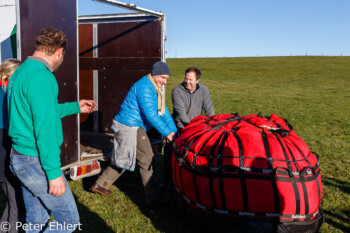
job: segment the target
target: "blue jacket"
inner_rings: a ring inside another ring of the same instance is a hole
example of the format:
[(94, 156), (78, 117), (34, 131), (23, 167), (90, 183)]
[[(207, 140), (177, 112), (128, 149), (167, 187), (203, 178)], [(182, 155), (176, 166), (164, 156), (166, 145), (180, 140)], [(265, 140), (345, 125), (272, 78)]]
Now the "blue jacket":
[(7, 106), (7, 102), (6, 93), (0, 85), (0, 129), (4, 129), (7, 130), (8, 128), (8, 117)]
[(129, 126), (138, 127), (142, 127), (146, 131), (153, 127), (161, 134), (166, 137), (172, 132), (177, 132), (177, 129), (173, 120), (166, 106), (165, 107), (165, 113), (161, 116), (158, 115), (158, 105), (157, 94), (155, 89), (151, 81), (145, 76), (138, 81), (133, 85), (127, 94), (122, 104), (119, 112), (114, 119), (120, 123)]

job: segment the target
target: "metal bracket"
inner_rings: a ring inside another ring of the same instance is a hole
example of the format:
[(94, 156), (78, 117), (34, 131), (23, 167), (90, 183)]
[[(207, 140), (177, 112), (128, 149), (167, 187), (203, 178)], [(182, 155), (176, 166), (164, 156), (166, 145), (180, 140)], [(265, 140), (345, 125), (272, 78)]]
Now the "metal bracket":
[(138, 12), (140, 12), (144, 13), (158, 17), (163, 17), (164, 15), (164, 13), (150, 10), (144, 8), (138, 7), (134, 4), (130, 3), (131, 4), (128, 4), (121, 2), (113, 0), (92, 0), (94, 1), (104, 3), (110, 5), (119, 7), (124, 9), (131, 10)]

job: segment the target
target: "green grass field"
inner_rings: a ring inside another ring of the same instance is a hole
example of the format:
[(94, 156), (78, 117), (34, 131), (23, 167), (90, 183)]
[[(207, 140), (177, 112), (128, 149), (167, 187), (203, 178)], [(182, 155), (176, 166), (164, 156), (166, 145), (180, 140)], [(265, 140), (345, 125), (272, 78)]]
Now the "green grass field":
[[(325, 222), (320, 231), (321, 233), (350, 232), (350, 158), (348, 154), (350, 150), (350, 57), (309, 57), (267, 57), (245, 58), (204, 58), (182, 59), (167, 59), (171, 72), (171, 76), (166, 87), (166, 101), (168, 108), (172, 113), (171, 90), (183, 80), (185, 69), (190, 66), (196, 66), (202, 69), (202, 83), (208, 86), (212, 97), (216, 114), (237, 112), (241, 115), (261, 113), (266, 116), (274, 113), (286, 119), (293, 125), (296, 132), (308, 145), (311, 150), (319, 153), (323, 185), (323, 208), (325, 215)], [(174, 212), (170, 206), (154, 211), (147, 210), (143, 202), (143, 190), (139, 173), (125, 173), (112, 188), (113, 194), (107, 198), (87, 191), (97, 177), (69, 182), (76, 199), (80, 213), (83, 232), (99, 233), (118, 232), (206, 232), (210, 230), (194, 222), (184, 219), (182, 215)], [(156, 173), (162, 174), (162, 156), (158, 156), (155, 161)], [(0, 201), (4, 202), (4, 196), (0, 196)]]

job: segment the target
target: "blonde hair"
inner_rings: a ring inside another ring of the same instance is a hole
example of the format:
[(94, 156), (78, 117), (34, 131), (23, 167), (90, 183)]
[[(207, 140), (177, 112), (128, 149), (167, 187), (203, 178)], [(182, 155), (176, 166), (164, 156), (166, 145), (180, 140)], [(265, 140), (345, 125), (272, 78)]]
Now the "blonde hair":
[(6, 90), (5, 81), (9, 81), (10, 78), (16, 69), (20, 66), (21, 62), (20, 61), (16, 59), (10, 58), (11, 59), (6, 59), (0, 66), (0, 75), (2, 83), (2, 87), (5, 91)]

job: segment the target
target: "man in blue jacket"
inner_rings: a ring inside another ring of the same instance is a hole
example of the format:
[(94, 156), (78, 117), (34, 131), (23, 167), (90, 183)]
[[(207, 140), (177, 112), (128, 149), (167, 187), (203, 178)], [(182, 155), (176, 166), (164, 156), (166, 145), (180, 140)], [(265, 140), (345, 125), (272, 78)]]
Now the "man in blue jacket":
[(110, 165), (102, 174), (91, 188), (93, 192), (105, 195), (112, 194), (109, 189), (125, 170), (133, 171), (136, 163), (138, 164), (145, 192), (145, 199), (146, 205), (151, 206), (157, 205), (160, 199), (158, 186), (153, 175), (152, 160), (154, 156), (149, 139), (146, 132), (153, 127), (164, 136), (166, 141), (171, 142), (177, 130), (174, 122), (165, 104), (165, 99), (161, 90), (162, 86), (166, 84), (170, 74), (169, 68), (165, 62), (158, 62), (153, 65), (151, 73), (143, 77), (132, 86), (122, 104), (119, 112), (113, 120), (112, 129), (115, 132), (114, 137), (114, 146)]

